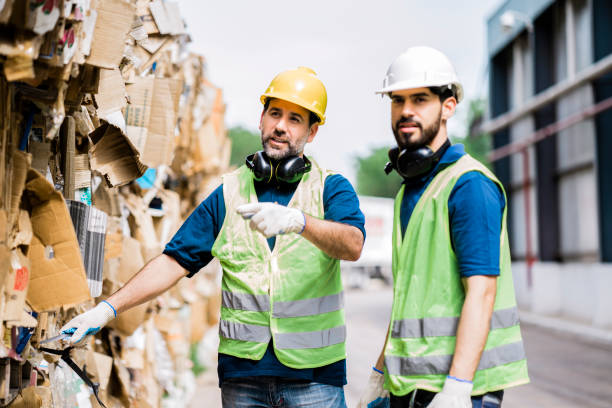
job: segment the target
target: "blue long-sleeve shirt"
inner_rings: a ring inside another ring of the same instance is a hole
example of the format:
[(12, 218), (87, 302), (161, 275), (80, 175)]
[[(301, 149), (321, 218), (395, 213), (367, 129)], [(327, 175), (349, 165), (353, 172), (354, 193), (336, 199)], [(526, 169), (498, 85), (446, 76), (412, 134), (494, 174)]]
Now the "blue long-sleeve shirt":
[[(499, 275), (500, 238), (503, 213), (506, 204), (504, 196), (498, 185), (478, 171), (470, 171), (461, 176), (455, 185), (448, 200), (450, 230), (452, 244), (456, 254), (461, 275), (465, 277), (476, 275)], [(463, 145), (457, 144), (451, 146), (445, 151), (437, 165), (427, 174), (418, 179), (407, 182), (400, 210), (400, 218), (403, 234), (406, 230), (409, 219), (419, 199), (436, 174), (456, 161), (465, 154)]]

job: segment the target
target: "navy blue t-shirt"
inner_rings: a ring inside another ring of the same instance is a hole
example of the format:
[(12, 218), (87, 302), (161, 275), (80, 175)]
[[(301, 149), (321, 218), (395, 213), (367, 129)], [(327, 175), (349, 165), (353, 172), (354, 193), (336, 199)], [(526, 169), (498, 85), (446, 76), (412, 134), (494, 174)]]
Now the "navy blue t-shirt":
[[(458, 260), (461, 277), (467, 277), (475, 275), (500, 275), (500, 238), (505, 200), (504, 196), (498, 185), (478, 171), (470, 171), (461, 176), (455, 185), (448, 199), (449, 219), (452, 245)], [(411, 215), (418, 201), (429, 184), (437, 173), (456, 161), (465, 154), (463, 145), (456, 144), (449, 147), (444, 153), (437, 164), (431, 172), (418, 179), (405, 182), (406, 186), (400, 210), (400, 218), (403, 236)]]
[[(213, 258), (211, 250), (222, 226), (226, 212), (222, 184), (196, 208), (165, 248), (164, 254), (171, 256), (193, 276)], [(218, 360), (218, 375), (220, 384), (227, 378), (239, 378), (253, 376), (273, 376), (311, 381), (338, 386), (346, 385), (346, 361), (342, 360), (325, 366), (311, 369), (294, 369), (283, 365), (277, 358), (270, 343), (262, 359), (258, 360), (243, 359), (219, 353)], [(350, 183), (342, 175), (329, 175), (325, 181), (323, 195), (324, 219), (354, 226), (361, 230), (365, 238), (365, 219), (359, 207), (359, 202), (356, 194)], [(274, 202), (287, 206), (298, 184), (288, 185), (276, 185), (255, 182), (255, 188), (259, 202)], [(275, 244), (275, 237), (267, 239), (271, 250)]]

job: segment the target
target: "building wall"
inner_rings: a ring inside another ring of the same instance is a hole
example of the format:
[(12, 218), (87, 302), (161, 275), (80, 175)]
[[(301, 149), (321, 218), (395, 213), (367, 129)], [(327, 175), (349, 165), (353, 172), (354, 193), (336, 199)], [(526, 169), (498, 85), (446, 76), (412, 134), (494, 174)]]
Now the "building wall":
[[(608, 295), (612, 284), (612, 224), (612, 138), (612, 109), (590, 119), (584, 120), (529, 148), (531, 234), (532, 249), (540, 259), (530, 266), (525, 262), (526, 248), (526, 217), (524, 155), (519, 153), (508, 158), (509, 210), (511, 215), (509, 224), (514, 262), (513, 270), (517, 299), (521, 307), (540, 314), (559, 315), (602, 328), (612, 328), (612, 297)], [(492, 61), (496, 61), (497, 78), (493, 75), (491, 92), (497, 92), (500, 85), (508, 95), (507, 110), (500, 110), (499, 97), (491, 116), (495, 117), (509, 110), (518, 109), (534, 95), (559, 82), (570, 79), (576, 74), (612, 53), (612, 3), (608, 0), (557, 0), (531, 14), (535, 27), (534, 34), (515, 32), (502, 48), (490, 50)], [(515, 122), (507, 129), (509, 142), (516, 142), (524, 139), (548, 124), (566, 119), (612, 95), (612, 72), (565, 95), (547, 107)], [(525, 5), (522, 1), (509, 0), (487, 21), (490, 34), (501, 14), (505, 10), (521, 10)], [(505, 81), (498, 77), (505, 72), (510, 77)], [(503, 44), (498, 37), (495, 44)], [(549, 247), (542, 249), (542, 242)]]

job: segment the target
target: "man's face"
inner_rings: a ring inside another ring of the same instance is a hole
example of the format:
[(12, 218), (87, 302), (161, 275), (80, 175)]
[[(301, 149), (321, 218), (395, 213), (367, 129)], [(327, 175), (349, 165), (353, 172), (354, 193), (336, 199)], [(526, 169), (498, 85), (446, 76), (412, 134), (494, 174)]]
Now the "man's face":
[(439, 132), (442, 120), (442, 104), (438, 96), (434, 94), (427, 88), (416, 88), (407, 90), (393, 91), (391, 94), (391, 120), (393, 132), (398, 146), (402, 149), (414, 150), (424, 146), (429, 145)]
[(309, 125), (309, 111), (293, 103), (278, 99), (272, 99), (269, 104), (268, 109), (262, 113), (259, 128), (261, 132), (262, 143), (265, 153), (271, 158), (278, 160), (291, 156), (302, 156), (305, 144), (312, 141), (318, 129), (318, 124)]

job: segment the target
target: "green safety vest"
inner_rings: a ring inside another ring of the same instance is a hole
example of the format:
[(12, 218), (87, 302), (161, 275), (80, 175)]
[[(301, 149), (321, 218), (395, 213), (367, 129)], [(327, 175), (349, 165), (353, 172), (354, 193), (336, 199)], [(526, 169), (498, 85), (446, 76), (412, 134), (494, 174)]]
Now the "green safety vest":
[[(252, 173), (245, 165), (223, 177), (223, 191), (226, 213), (224, 223), (212, 249), (212, 254), (219, 259), (223, 270), (219, 352), (242, 358), (257, 360), (262, 358), (271, 339), (276, 356), (282, 364), (296, 369), (319, 367), (345, 359), (345, 347), (346, 331), (343, 306), (343, 293), (339, 261), (327, 255), (313, 244), (297, 233), (278, 235), (272, 252), (264, 235), (250, 228), (248, 220), (244, 220), (235, 210), (242, 204), (258, 202)], [(324, 219), (323, 194), (325, 178), (331, 173), (322, 169), (312, 160), (312, 170), (303, 176), (288, 206), (299, 209), (313, 217)]]
[[(403, 185), (395, 199), (392, 264), (394, 280), (394, 297), (390, 329), (385, 352), (385, 386), (393, 394), (399, 396), (405, 395), (417, 388), (439, 393), (449, 372), (455, 348), (456, 332), (465, 296), (457, 260), (451, 243), (448, 208), (448, 199), (458, 179), (468, 171), (479, 171), (502, 188), (501, 184), (489, 170), (467, 154), (457, 161), (439, 172), (430, 183), (414, 208), (403, 238), (401, 237), (400, 208), (404, 192)], [(529, 382), (525, 356), (520, 329), (511, 271), (511, 261), (506, 228), (507, 205), (503, 213), (500, 249), (500, 274), (497, 280), (497, 292), (488, 338), (474, 378), (472, 396)]]

